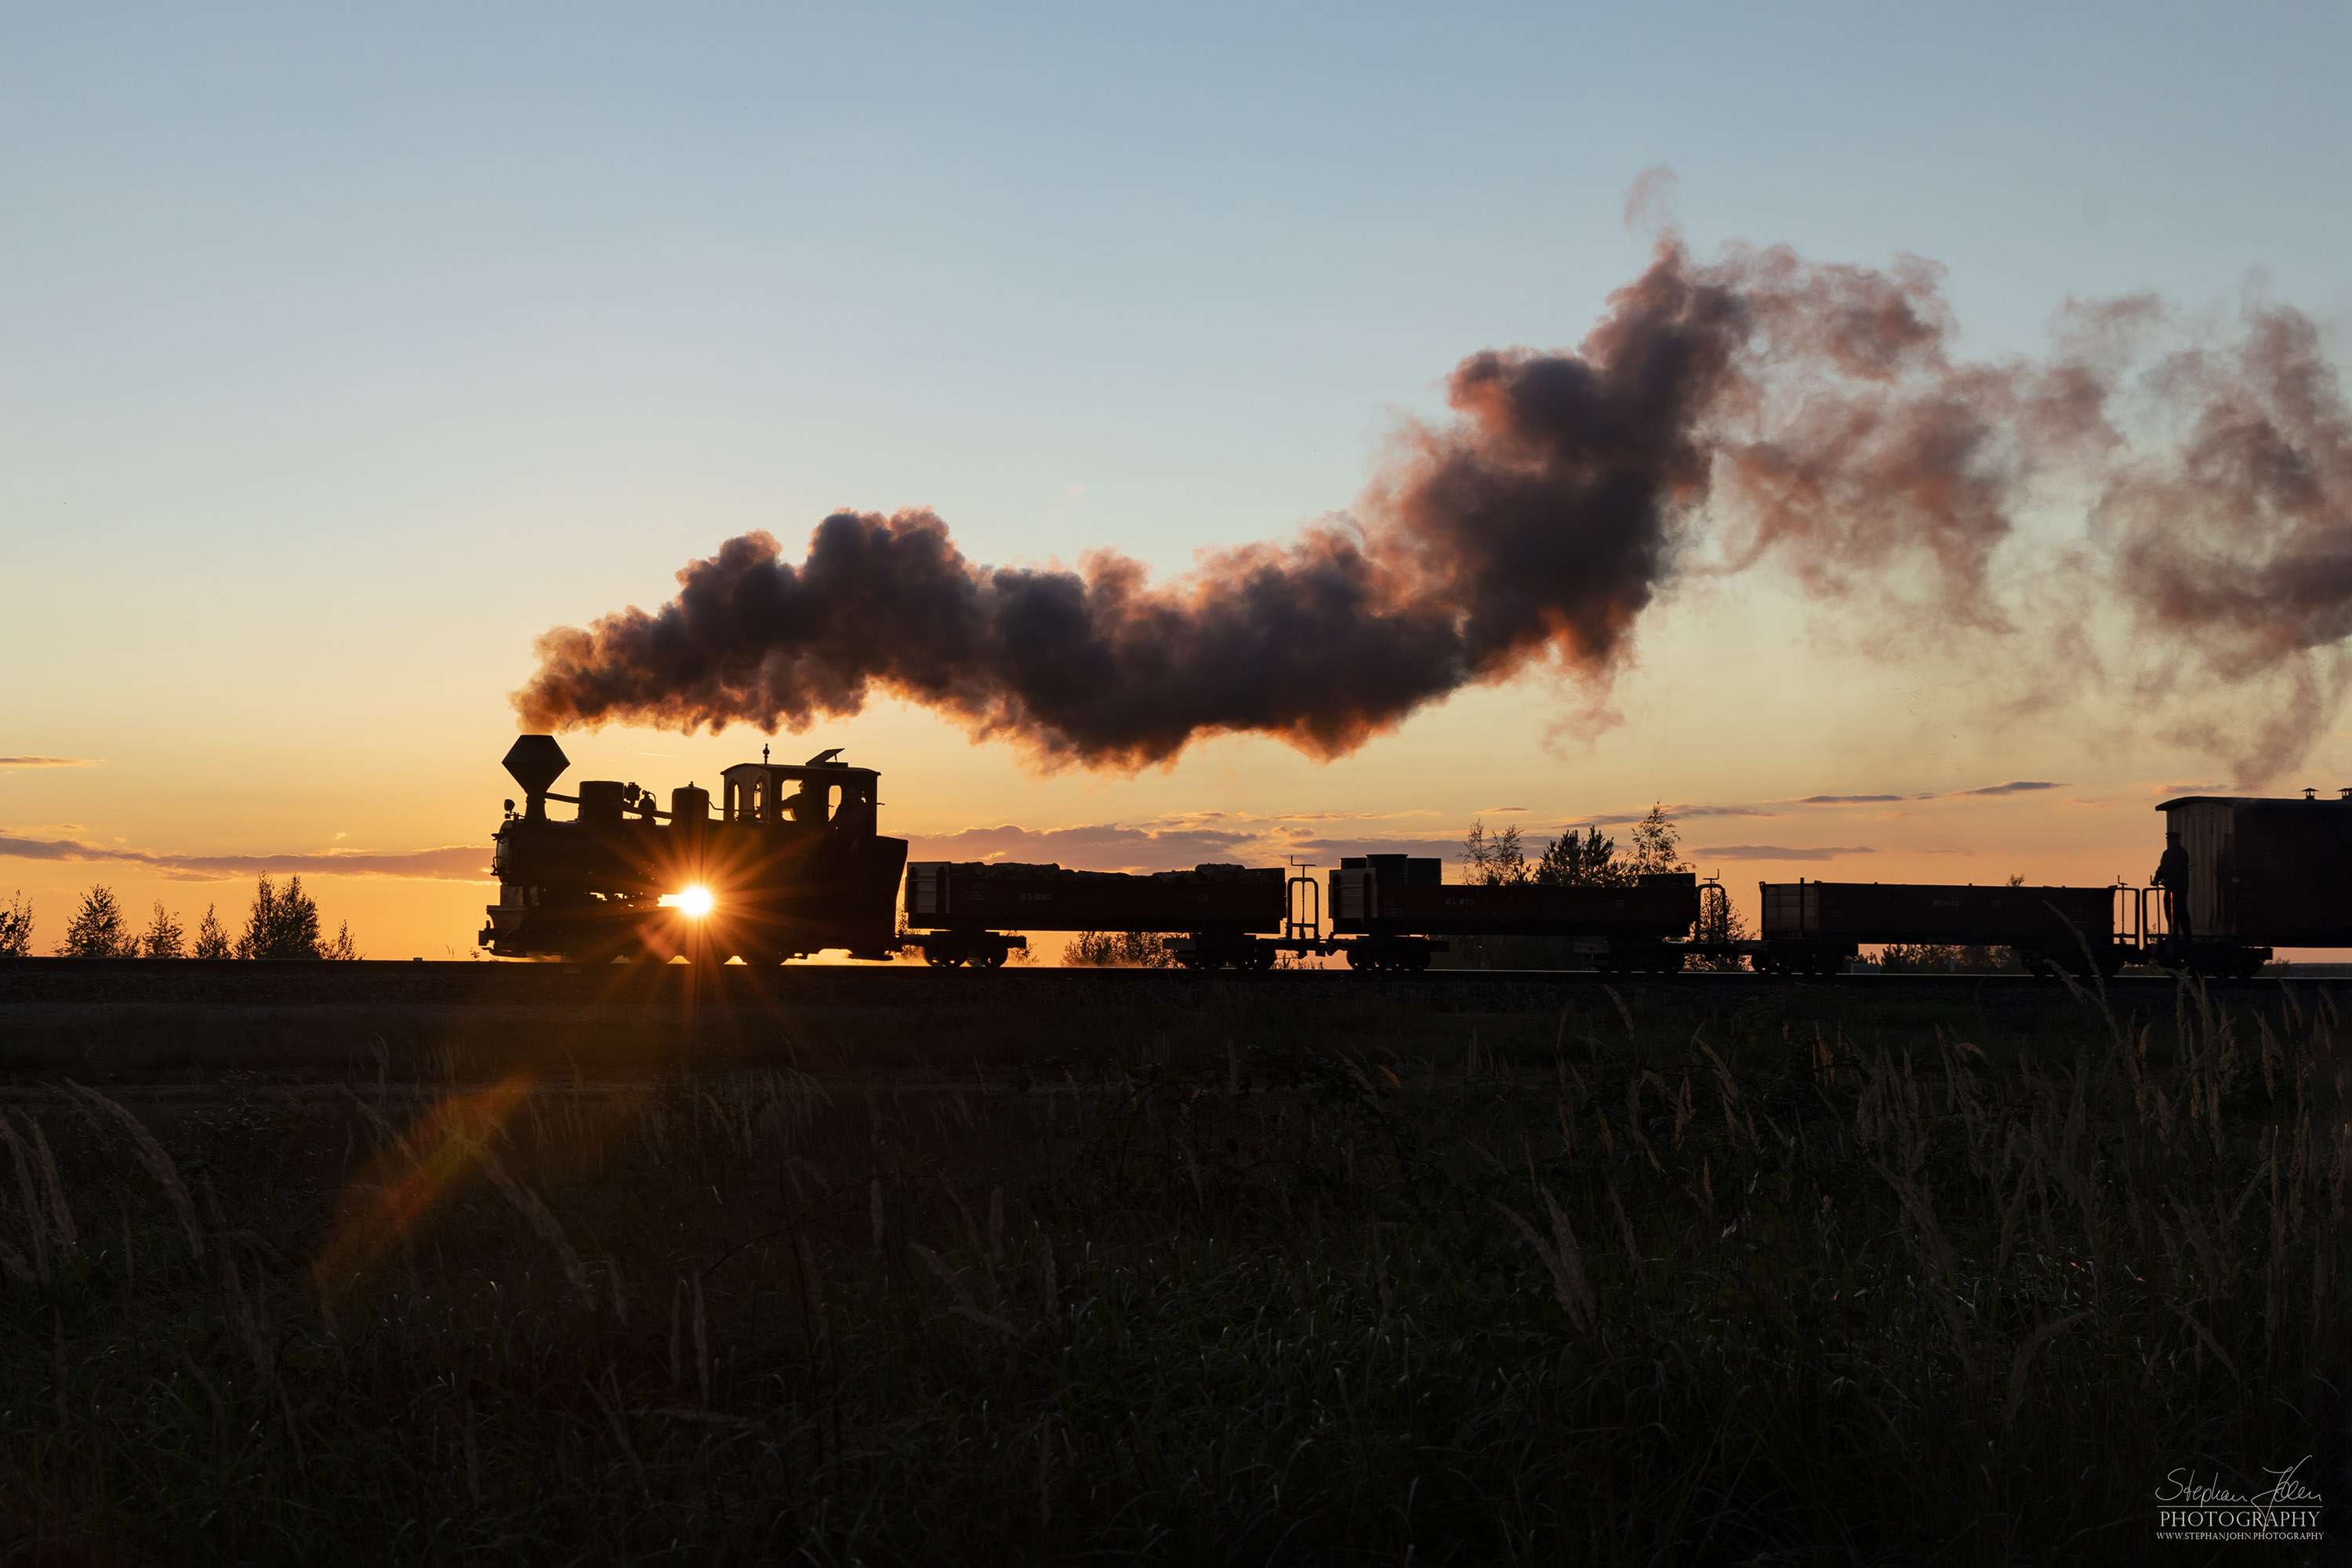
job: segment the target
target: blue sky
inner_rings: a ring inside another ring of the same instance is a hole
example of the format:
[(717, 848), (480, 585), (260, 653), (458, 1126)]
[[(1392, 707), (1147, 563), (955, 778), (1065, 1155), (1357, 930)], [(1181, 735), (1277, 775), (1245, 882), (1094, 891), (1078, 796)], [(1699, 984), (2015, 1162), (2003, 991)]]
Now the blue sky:
[[(0, 752), (107, 758), (102, 767), (0, 776), (0, 829), (51, 826), (188, 852), (440, 846), (488, 834), (509, 714), (536, 631), (665, 595), (678, 564), (750, 526), (796, 541), (828, 508), (935, 505), (978, 559), (1039, 560), (1110, 544), (1176, 571), (1202, 546), (1274, 536), (1354, 499), (1398, 413), (1433, 410), (1439, 377), (1478, 347), (1573, 343), (1645, 254), (1622, 212), (1641, 170), (1670, 166), (1681, 220), (1702, 252), (1735, 237), (1870, 264), (1909, 251), (1944, 262), (1972, 352), (2028, 351), (2065, 298), (2154, 287), (2190, 310), (2226, 310), (2253, 275), (2337, 333), (2352, 302), (2352, 132), (2344, 105), (2352, 11), (2333, 6), (1215, 7), (299, 7), (0, 8)], [(1253, 742), (1134, 784), (1036, 781), (917, 715), (880, 713), (855, 738), (901, 767), (899, 799), (937, 832), (1022, 820), (1040, 827), (1239, 805), (1255, 778), (1359, 810), (1475, 810), (1487, 784), (1558, 767), (1517, 696), (1468, 699), (1360, 766), (1316, 771)], [(1612, 809), (1651, 798), (1917, 790), (2055, 773), (2000, 736), (1953, 736), (1948, 777), (1889, 779), (1833, 710), (1779, 726), (1835, 755), (1750, 779), (1697, 773), (1690, 707), (1643, 709), (1578, 765)], [(1768, 602), (1726, 609), (1721, 636), (1796, 623)], [(2121, 781), (2174, 767), (2125, 750), (2107, 758)], [(1482, 773), (1454, 787), (1425, 761), (1433, 746)], [(1681, 668), (1652, 637), (1661, 681)]]

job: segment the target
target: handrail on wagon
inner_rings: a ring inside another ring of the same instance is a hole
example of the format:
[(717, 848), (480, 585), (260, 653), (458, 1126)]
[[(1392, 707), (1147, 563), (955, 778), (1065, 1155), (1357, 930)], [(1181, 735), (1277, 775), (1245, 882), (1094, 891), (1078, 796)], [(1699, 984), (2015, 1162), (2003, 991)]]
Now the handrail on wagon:
[[(1317, 868), (1312, 863), (1300, 861), (1293, 857), (1288, 858), (1291, 874), (1286, 881), (1286, 911), (1284, 936), (1286, 942), (1320, 942), (1320, 885), (1312, 875), (1301, 874)], [(1306, 897), (1302, 900), (1299, 891), (1306, 889)], [(1301, 917), (1302, 904), (1307, 912)]]
[(2171, 936), (2169, 912), (2163, 889), (2134, 886), (2120, 881), (2112, 887), (2117, 901), (2116, 941), (2118, 946), (2128, 946), (2146, 952)]
[[(1708, 946), (1727, 944), (1729, 941), (1730, 911), (1728, 890), (1721, 882), (1718, 872), (1697, 883), (1700, 903), (1700, 913), (1696, 927), (1693, 932), (1694, 945)], [(1711, 889), (1715, 896), (1717, 918), (1710, 921), (1707, 912), (1707, 894)]]

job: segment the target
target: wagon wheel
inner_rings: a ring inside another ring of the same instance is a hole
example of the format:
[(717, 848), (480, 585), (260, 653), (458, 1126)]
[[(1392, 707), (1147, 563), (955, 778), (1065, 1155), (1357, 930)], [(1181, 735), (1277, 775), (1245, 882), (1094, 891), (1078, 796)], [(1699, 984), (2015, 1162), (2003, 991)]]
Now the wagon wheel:
[(972, 959), (973, 966), (990, 969), (1000, 968), (1006, 963), (1009, 950), (1000, 947), (993, 947), (974, 954)]

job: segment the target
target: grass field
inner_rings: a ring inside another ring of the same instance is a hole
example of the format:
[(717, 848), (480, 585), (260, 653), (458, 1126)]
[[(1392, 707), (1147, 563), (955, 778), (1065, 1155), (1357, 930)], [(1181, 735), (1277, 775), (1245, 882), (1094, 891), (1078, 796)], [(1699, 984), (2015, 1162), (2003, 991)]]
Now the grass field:
[(341, 1072), (131, 1072), (92, 1048), (17, 1079), (0, 1165), (0, 1552), (10, 1562), (1152, 1560), (1630, 1563), (2094, 1561), (2153, 1553), (2157, 1490), (2175, 1470), (2250, 1489), (2297, 1458), (2315, 1489), (2344, 1467), (2345, 1059), (2327, 997), (2134, 992), (2129, 1011), (2042, 988), (2030, 1014), (1942, 1000), (1861, 1019), (1767, 991), (1731, 999), (1595, 989), (1540, 1012), (1296, 1006), (1242, 987), (1192, 1009), (1084, 1001), (1005, 1022), (933, 1010), (880, 1029), (832, 1016), (730, 1022), (723, 1047), (684, 1030), (635, 1068), (527, 1016), (458, 1033), (341, 1039)]

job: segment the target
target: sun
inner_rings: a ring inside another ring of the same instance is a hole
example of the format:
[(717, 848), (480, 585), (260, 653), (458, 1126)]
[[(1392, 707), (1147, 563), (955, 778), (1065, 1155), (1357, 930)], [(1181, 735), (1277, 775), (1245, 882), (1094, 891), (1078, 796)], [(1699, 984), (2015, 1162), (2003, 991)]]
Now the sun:
[(677, 910), (690, 918), (698, 920), (708, 916), (714, 907), (715, 900), (709, 889), (694, 885), (676, 894), (664, 897), (660, 901)]

